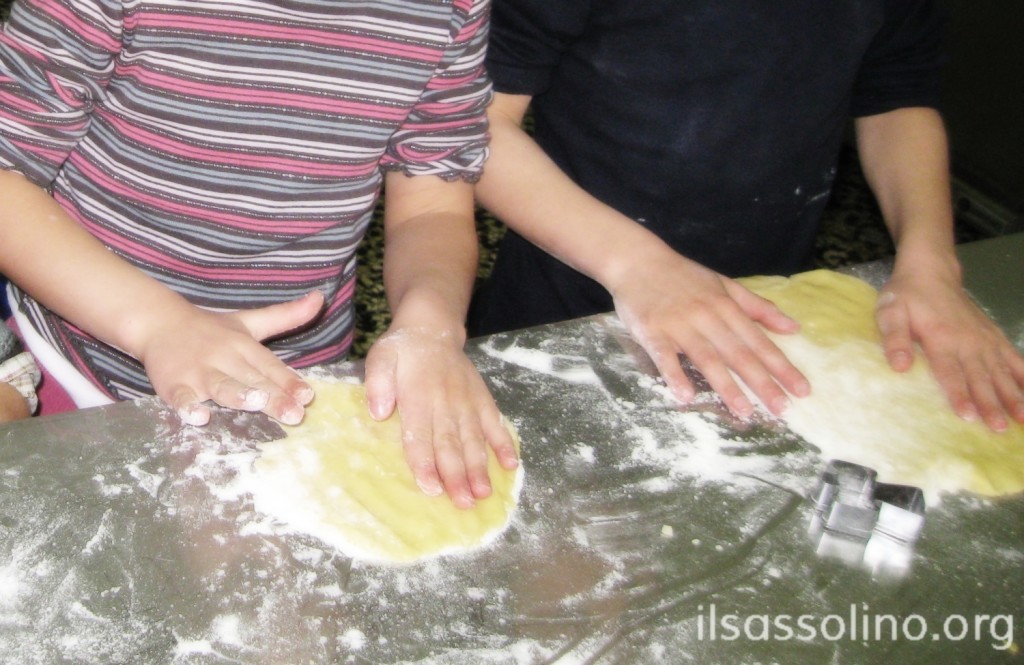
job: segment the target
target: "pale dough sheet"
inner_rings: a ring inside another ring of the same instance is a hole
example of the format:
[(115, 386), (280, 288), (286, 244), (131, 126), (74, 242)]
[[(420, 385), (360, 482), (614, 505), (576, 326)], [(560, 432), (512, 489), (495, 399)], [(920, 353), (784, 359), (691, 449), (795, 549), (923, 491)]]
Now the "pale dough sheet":
[(257, 491), (253, 497), (257, 509), (301, 532), (307, 533), (333, 545), (349, 556), (372, 561), (403, 563), (478, 547), (495, 538), (507, 525), (518, 500), (523, 470), (507, 471), (499, 465), (493, 453), (489, 451), (489, 471), (494, 493), (469, 510), (455, 508), (447, 496), (427, 497), (418, 487), (403, 454), (399, 416), (378, 422), (369, 417), (363, 385), (338, 381), (310, 380), (317, 394), (300, 426), (286, 428), (289, 436), (282, 440), (261, 444), (262, 452), (255, 465)]
[(772, 335), (773, 340), (812, 383), (812, 395), (806, 398), (794, 398), (783, 417), (790, 429), (821, 450), (823, 456), (861, 464), (878, 470), (880, 481), (921, 487), (933, 500), (940, 492), (965, 490), (991, 496), (1024, 491), (1024, 427), (1014, 422), (1004, 433), (995, 433), (980, 422), (966, 422), (954, 414), (920, 352), (911, 371), (901, 375), (887, 366), (874, 316), (877, 291), (862, 280), (830, 271), (818, 270), (790, 277), (755, 277), (738, 280), (746, 287), (772, 301), (803, 326), (798, 335)]

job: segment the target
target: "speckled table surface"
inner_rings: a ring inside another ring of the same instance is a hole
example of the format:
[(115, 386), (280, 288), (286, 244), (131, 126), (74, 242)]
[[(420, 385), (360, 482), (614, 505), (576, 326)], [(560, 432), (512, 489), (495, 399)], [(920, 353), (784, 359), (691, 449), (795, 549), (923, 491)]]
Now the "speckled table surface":
[[(931, 508), (909, 572), (894, 577), (819, 556), (807, 528), (814, 509), (807, 499), (826, 461), (773, 421), (731, 421), (711, 395), (682, 410), (665, 397), (648, 361), (611, 317), (602, 316), (472, 341), (470, 349), (503, 409), (520, 430), (527, 473), (520, 507), (504, 536), (483, 550), (394, 569), (345, 558), (309, 535), (292, 533), (268, 521), (232, 483), (257, 455), (258, 442), (281, 437), (280, 428), (259, 416), (220, 411), (208, 429), (186, 428), (156, 402), (128, 403), (13, 424), (0, 431), (0, 663), (381, 663), (468, 664), (762, 662), (905, 662), (909, 663), (1018, 662), (1020, 625), (1024, 620), (1024, 495), (994, 501), (958, 494)], [(864, 276), (876, 281), (885, 265), (873, 264)]]

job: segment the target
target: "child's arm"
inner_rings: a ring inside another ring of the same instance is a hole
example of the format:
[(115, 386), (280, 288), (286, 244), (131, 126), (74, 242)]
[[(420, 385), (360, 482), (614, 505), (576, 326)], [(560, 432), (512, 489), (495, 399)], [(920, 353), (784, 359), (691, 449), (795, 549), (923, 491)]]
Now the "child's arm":
[(402, 416), (406, 456), (423, 491), (434, 496), (446, 491), (457, 507), (468, 507), (491, 492), (486, 466), (486, 446), (491, 445), (503, 467), (511, 469), (517, 465), (515, 448), (493, 399), (478, 372), (462, 351), (465, 340), (464, 320), (477, 268), (477, 239), (475, 234), (472, 185), (462, 181), (447, 182), (434, 176), (409, 177), (399, 173), (389, 173), (386, 182), (384, 283), (394, 319), (388, 330), (372, 347), (366, 361), (366, 383), (371, 412), (377, 418), (387, 417), (397, 406)]
[(202, 310), (114, 254), (72, 220), (44, 190), (13, 171), (0, 171), (0, 191), (4, 191), (4, 204), (0, 209), (0, 272), (53, 311), (108, 344), (115, 346), (141, 361), (158, 395), (177, 409), (189, 423), (204, 424), (209, 418), (209, 409), (201, 404), (209, 398), (226, 407), (264, 412), (286, 423), (297, 423), (302, 417), (304, 405), (313, 398), (310, 387), (258, 341), (304, 324), (319, 312), (323, 297), (316, 293), (299, 300), (261, 309), (231, 313), (215, 313)]

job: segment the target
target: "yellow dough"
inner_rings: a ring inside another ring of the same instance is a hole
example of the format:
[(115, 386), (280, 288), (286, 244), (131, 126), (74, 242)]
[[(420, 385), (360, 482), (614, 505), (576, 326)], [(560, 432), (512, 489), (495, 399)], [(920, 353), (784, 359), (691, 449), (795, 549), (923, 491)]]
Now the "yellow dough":
[(255, 508), (299, 530), (334, 545), (352, 558), (401, 563), (472, 548), (489, 542), (507, 526), (518, 499), (522, 470), (508, 471), (499, 466), (493, 452), (489, 450), (489, 471), (494, 493), (467, 510), (454, 507), (447, 495), (428, 497), (419, 489), (404, 456), (398, 415), (381, 422), (369, 417), (363, 385), (338, 381), (310, 380), (317, 395), (300, 426), (287, 428), (288, 438), (261, 445), (262, 453), (255, 463)]
[(812, 396), (794, 399), (783, 417), (790, 429), (821, 450), (824, 457), (847, 460), (878, 470), (880, 481), (918, 486), (933, 498), (940, 492), (965, 490), (991, 496), (1024, 491), (1024, 427), (1014, 422), (1005, 433), (995, 433), (980, 422), (966, 422), (955, 415), (919, 352), (911, 371), (897, 374), (886, 362), (874, 316), (877, 292), (863, 280), (822, 269), (790, 277), (755, 277), (738, 280), (747, 288), (772, 301), (802, 325), (798, 335), (771, 335), (772, 339), (811, 382)]

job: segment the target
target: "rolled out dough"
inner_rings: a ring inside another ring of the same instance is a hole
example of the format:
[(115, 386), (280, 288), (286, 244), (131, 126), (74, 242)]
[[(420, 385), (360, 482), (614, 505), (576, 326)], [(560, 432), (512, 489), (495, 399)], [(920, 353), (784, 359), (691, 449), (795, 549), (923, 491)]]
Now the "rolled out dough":
[(802, 325), (797, 335), (771, 335), (772, 339), (811, 382), (812, 392), (808, 398), (794, 398), (782, 417), (791, 430), (822, 451), (822, 456), (855, 462), (878, 470), (880, 481), (921, 487), (933, 500), (942, 492), (964, 490), (990, 496), (1024, 492), (1024, 426), (1013, 422), (1007, 431), (996, 434), (980, 422), (966, 422), (954, 414), (920, 352), (910, 372), (895, 373), (886, 362), (874, 315), (878, 292), (863, 280), (820, 269), (790, 277), (755, 277), (738, 280), (749, 289), (773, 302)]
[(383, 562), (404, 563), (481, 546), (496, 537), (507, 526), (517, 502), (522, 479), (521, 465), (514, 472), (503, 469), (489, 450), (489, 474), (494, 492), (468, 510), (454, 507), (447, 495), (428, 497), (418, 487), (403, 454), (399, 416), (376, 422), (368, 414), (364, 386), (342, 381), (309, 380), (317, 394), (301, 425), (287, 428), (288, 438), (264, 444), (255, 465), (254, 501), (256, 509), (286, 524), (292, 530), (307, 533), (332, 545), (353, 558)]

